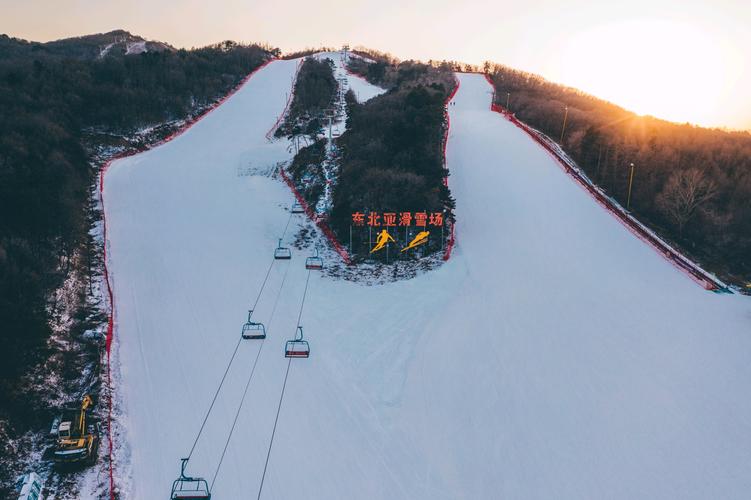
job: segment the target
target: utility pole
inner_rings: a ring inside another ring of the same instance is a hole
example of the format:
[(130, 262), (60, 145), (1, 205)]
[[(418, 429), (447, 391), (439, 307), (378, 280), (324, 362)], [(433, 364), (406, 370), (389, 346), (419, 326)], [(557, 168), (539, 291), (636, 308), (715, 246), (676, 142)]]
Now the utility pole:
[(634, 173), (634, 167), (635, 169), (634, 163), (630, 163), (630, 171), (629, 182), (627, 200), (627, 205), (626, 209), (629, 210), (630, 208), (630, 202), (631, 198), (632, 188)]
[(510, 111), (510, 107), (509, 109), (510, 101), (510, 94), (511, 93), (507, 92), (506, 109), (509, 113)]
[(565, 106), (565, 111), (562, 128), (561, 135), (559, 143), (562, 145), (564, 136), (567, 119), (568, 110), (568, 106)]

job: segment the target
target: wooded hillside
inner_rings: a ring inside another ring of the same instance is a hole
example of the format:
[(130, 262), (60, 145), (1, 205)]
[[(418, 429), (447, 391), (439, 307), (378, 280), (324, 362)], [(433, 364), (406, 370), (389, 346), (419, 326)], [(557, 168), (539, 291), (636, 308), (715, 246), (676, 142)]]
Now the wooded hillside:
[[(334, 205), (331, 216), (332, 226), (344, 242), (348, 239), (352, 213), (368, 211), (389, 212), (445, 212), (448, 220), (453, 219), (454, 202), (444, 181), (448, 174), (443, 162), (443, 143), (445, 128), (444, 103), (456, 84), (449, 67), (437, 67), (412, 61), (398, 62), (380, 56), (373, 64), (358, 58), (351, 58), (350, 69), (365, 76), (370, 82), (388, 88), (388, 92), (359, 104), (352, 93), (347, 94), (348, 118), (346, 132), (336, 141), (341, 151), (341, 170), (334, 192)], [(432, 250), (440, 249), (440, 238), (433, 238)]]

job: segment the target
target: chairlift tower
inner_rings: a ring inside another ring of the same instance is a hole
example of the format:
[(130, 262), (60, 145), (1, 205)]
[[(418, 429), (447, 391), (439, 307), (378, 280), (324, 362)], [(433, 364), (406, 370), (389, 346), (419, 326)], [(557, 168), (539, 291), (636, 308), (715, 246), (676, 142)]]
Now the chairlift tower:
[(349, 45), (345, 44), (344, 44), (342, 48), (343, 55), (343, 59), (345, 64), (347, 63), (348, 53), (348, 52), (350, 49)]
[(331, 109), (326, 109), (324, 113), (325, 118), (329, 119), (328, 120), (328, 136), (329, 146), (330, 146), (332, 139), (332, 130), (333, 122), (335, 115), (335, 110)]

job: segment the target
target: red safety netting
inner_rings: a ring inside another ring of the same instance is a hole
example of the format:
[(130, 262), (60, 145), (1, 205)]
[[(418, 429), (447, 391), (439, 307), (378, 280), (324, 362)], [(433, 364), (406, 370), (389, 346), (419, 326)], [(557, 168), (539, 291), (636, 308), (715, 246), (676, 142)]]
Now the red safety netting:
[(297, 190), (293, 182), (286, 173), (283, 166), (280, 169), (280, 174), (282, 178), (292, 191), (295, 198), (310, 219), (316, 224), (326, 237), (335, 250), (342, 258), (347, 265), (351, 265), (351, 260), (349, 255), (343, 245), (339, 242), (334, 233), (324, 219), (317, 215)]
[[(460, 84), (459, 80), (455, 78), (456, 85), (450, 95), (447, 98), (445, 102), (445, 108), (446, 125), (443, 143), (443, 161), (445, 167), (446, 165), (446, 152), (450, 129), (450, 116), (448, 110), (449, 103), (455, 96), (459, 89)], [(443, 260), (446, 261), (450, 258), (455, 242), (455, 221), (452, 221), (448, 240), (444, 251)], [(445, 186), (448, 187), (448, 175), (443, 181)]]

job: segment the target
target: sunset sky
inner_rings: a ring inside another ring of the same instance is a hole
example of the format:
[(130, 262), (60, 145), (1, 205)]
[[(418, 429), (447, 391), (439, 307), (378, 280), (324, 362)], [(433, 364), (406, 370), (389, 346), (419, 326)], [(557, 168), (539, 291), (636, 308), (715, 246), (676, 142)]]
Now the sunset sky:
[(612, 101), (634, 111), (676, 121), (751, 130), (751, 3), (747, 0), (682, 1), (672, 0), (633, 0), (617, 5), (589, 0), (533, 0), (514, 2), (507, 0), (339, 2), (333, 1), (150, 0), (111, 1), (107, 0), (0, 0), (0, 33), (21, 38), (43, 41), (122, 28), (136, 34), (180, 47), (200, 46), (226, 39), (267, 42), (286, 51), (321, 45), (363, 45), (392, 53), (401, 59), (450, 59), (479, 64), (487, 59), (536, 73)]

